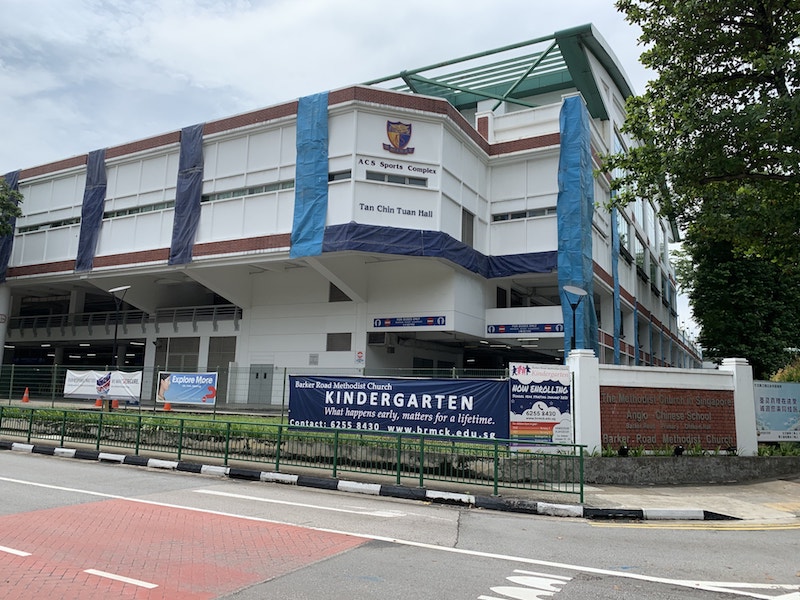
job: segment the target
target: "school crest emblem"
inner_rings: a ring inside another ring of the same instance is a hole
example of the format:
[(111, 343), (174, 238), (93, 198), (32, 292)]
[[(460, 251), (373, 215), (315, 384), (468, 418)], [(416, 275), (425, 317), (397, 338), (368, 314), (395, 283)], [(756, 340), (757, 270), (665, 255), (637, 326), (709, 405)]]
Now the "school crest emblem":
[(410, 154), (414, 152), (414, 148), (409, 148), (408, 145), (410, 141), (412, 132), (412, 123), (407, 123), (387, 121), (386, 128), (387, 134), (390, 144), (383, 144), (383, 149), (396, 154)]

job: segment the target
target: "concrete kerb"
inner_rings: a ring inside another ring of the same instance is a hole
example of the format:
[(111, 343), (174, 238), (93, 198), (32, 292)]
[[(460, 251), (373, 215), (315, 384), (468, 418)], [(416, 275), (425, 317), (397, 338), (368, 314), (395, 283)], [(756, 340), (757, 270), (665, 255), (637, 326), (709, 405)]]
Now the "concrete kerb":
[(368, 483), (303, 475), (295, 475), (233, 467), (151, 458), (135, 455), (114, 454), (83, 449), (75, 449), (52, 446), (14, 442), (0, 440), (0, 450), (6, 450), (101, 462), (109, 462), (172, 471), (177, 471), (246, 480), (276, 483), (413, 500), (491, 510), (548, 516), (594, 519), (655, 520), (738, 520), (738, 518), (700, 509), (602, 509), (569, 504), (559, 504), (514, 498), (502, 498), (394, 485)]

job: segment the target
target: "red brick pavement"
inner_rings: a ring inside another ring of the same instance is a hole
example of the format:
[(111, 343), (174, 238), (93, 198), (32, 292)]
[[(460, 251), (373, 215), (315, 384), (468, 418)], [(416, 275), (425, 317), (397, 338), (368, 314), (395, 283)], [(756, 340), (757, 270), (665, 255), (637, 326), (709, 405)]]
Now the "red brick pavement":
[[(3, 597), (16, 600), (86, 600), (115, 598), (143, 600), (167, 599), (178, 600), (211, 599), (284, 574), (363, 544), (365, 539), (264, 522), (121, 500), (111, 500), (0, 517), (0, 546), (30, 553), (21, 557), (0, 550), (0, 589)], [(86, 573), (86, 569), (94, 569), (158, 585), (154, 590)]]

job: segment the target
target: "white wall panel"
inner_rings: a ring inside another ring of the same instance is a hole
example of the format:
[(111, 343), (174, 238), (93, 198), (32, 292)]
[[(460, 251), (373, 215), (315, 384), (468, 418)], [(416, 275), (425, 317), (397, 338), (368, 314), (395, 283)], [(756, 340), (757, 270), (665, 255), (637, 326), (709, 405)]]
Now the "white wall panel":
[(522, 252), (521, 247), (526, 235), (525, 220), (515, 220), (493, 223), (490, 227), (491, 244), (490, 245), (490, 254), (495, 255), (516, 254)]
[(364, 182), (357, 182), (355, 187), (354, 220), (359, 223), (416, 229), (436, 230), (440, 224), (439, 192), (409, 186)]
[(351, 155), (353, 150), (353, 145), (355, 138), (355, 132), (354, 128), (356, 120), (354, 112), (348, 112), (344, 114), (337, 114), (329, 119), (329, 140), (328, 151), (330, 156), (347, 155)]
[[(358, 112), (358, 124), (356, 146), (356, 153), (361, 154), (373, 155), (392, 160), (402, 160), (440, 164), (442, 155), (442, 127), (440, 123), (420, 120), (414, 115), (398, 111), (388, 111), (379, 114), (363, 112)], [(411, 139), (407, 148), (414, 148), (413, 154), (399, 155), (383, 149), (383, 144), (389, 144), (387, 133), (387, 121), (408, 123), (412, 124)]]
[(541, 252), (558, 250), (558, 240), (557, 219), (555, 215), (550, 216), (526, 219), (526, 239), (525, 248), (518, 249), (517, 252)]
[(274, 193), (248, 198), (243, 208), (241, 231), (242, 237), (251, 237), (281, 233), (286, 233), (289, 231), (280, 231), (278, 228), (278, 195)]
[(530, 160), (526, 162), (527, 194), (530, 195), (548, 193), (557, 193), (558, 189), (558, 167), (559, 159), (557, 153), (537, 160)]
[(248, 172), (254, 172), (277, 167), (280, 163), (282, 139), (282, 129), (275, 129), (267, 131), (250, 134), (246, 167)]
[(174, 211), (170, 210), (159, 211), (127, 216), (104, 221), (100, 231), (96, 256), (108, 255), (169, 247), (171, 240)]
[(140, 192), (141, 160), (128, 163), (120, 164), (114, 167), (115, 175), (113, 179), (113, 185), (108, 187), (107, 192), (107, 197), (135, 196)]
[(516, 164), (497, 166), (493, 167), (491, 173), (493, 201), (499, 201), (510, 199), (524, 197), (526, 194), (526, 176), (524, 164), (514, 163)]
[(441, 225), (440, 230), (457, 240), (461, 240), (461, 228), (462, 210), (460, 205), (448, 197), (444, 196), (441, 203), (442, 210)]
[(345, 224), (353, 221), (353, 193), (354, 187), (351, 181), (343, 181), (335, 183), (329, 185), (328, 208), (326, 225)]
[(281, 140), (279, 165), (294, 165), (296, 161), (296, 125), (287, 125), (281, 129)]
[(450, 172), (449, 168), (442, 170), (441, 185), (441, 189), (443, 193), (459, 203), (461, 202), (461, 189), (462, 185), (461, 182), (456, 175)]
[(76, 258), (79, 234), (79, 230), (78, 226), (66, 226), (51, 229), (47, 231), (46, 240), (46, 252), (42, 259), (43, 262), (71, 260)]
[(154, 190), (163, 190), (167, 185), (167, 171), (168, 163), (167, 156), (161, 156), (144, 160), (141, 162), (141, 183), (140, 192), (144, 192)]

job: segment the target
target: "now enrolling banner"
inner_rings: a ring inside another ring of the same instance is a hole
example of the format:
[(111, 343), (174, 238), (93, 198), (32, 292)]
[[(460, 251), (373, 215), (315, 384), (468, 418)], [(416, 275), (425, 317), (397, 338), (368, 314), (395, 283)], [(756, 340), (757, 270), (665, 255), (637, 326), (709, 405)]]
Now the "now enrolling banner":
[(142, 372), (103, 371), (77, 371), (67, 370), (64, 387), (64, 397), (85, 399), (108, 398), (130, 401), (139, 401), (141, 393)]

